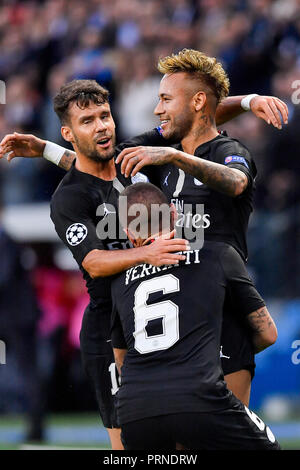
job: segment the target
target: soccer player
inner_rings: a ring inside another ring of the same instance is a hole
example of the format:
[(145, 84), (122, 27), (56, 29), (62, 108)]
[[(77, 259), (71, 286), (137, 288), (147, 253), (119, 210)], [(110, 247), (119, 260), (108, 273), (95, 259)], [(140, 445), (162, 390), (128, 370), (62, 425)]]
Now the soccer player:
[[(253, 195), (256, 173), (256, 166), (247, 148), (239, 141), (218, 133), (216, 126), (216, 111), (218, 106), (229, 93), (229, 81), (223, 68), (216, 60), (198, 51), (186, 49), (160, 60), (158, 68), (164, 74), (160, 84), (158, 104), (154, 112), (161, 120), (160, 133), (168, 141), (181, 143), (172, 147), (147, 147), (127, 148), (116, 158), (118, 163), (122, 162), (121, 169), (125, 176), (133, 176), (146, 165), (162, 165), (157, 172), (159, 180), (158, 184), (171, 202), (175, 204), (180, 216), (176, 225), (184, 226), (188, 223), (195, 229), (199, 227), (204, 229), (205, 240), (222, 241), (228, 243), (236, 249), (244, 261), (248, 260), (246, 234), (249, 217), (253, 209)], [(246, 404), (249, 403), (251, 386), (255, 365), (253, 346), (249, 335), (241, 321), (235, 300), (226, 297), (221, 344), (222, 365), (228, 387)], [(204, 214), (197, 213), (197, 204), (204, 205)], [(184, 209), (188, 204), (193, 209), (188, 213), (184, 213)]]
[[(115, 165), (115, 126), (108, 101), (108, 92), (95, 82), (83, 80), (67, 83), (54, 98), (54, 108), (62, 123), (61, 133), (66, 141), (71, 142), (76, 153), (76, 163), (63, 179), (51, 199), (51, 217), (60, 238), (71, 251), (84, 277), (90, 297), (90, 302), (84, 313), (80, 335), (80, 346), (84, 368), (93, 384), (103, 423), (108, 431), (113, 449), (121, 448), (111, 389), (115, 377), (114, 360), (110, 340), (110, 321), (111, 315), (110, 276), (142, 262), (149, 262), (158, 266), (162, 264), (176, 263), (185, 256), (175, 253), (186, 249), (186, 240), (170, 239), (171, 235), (159, 239), (151, 246), (132, 249), (126, 237), (119, 241), (118, 218), (116, 213), (118, 194), (132, 181), (121, 175), (119, 165)], [(104, 231), (107, 226), (112, 227), (112, 231), (105, 235)]]
[[(253, 330), (257, 350), (262, 350), (272, 337), (276, 338), (276, 327), (263, 301), (250, 281), (241, 258), (233, 246), (220, 242), (205, 241), (202, 249), (189, 250), (187, 258), (176, 265), (157, 268), (145, 263), (127, 270), (112, 281), (113, 316), (112, 325), (112, 344), (121, 376), (121, 385), (117, 394), (117, 409), (122, 431), (122, 440), (126, 450), (171, 450), (176, 448), (176, 442), (190, 450), (274, 450), (280, 447), (270, 429), (226, 388), (221, 367), (219, 354), (223, 304), (226, 290), (230, 289), (239, 305), (239, 314)], [(127, 235), (135, 247), (151, 242), (163, 221), (158, 221), (155, 229), (151, 224), (158, 207), (169, 202), (167, 198), (157, 187), (148, 183), (137, 183), (126, 188), (121, 195), (127, 198)], [(131, 208), (137, 204), (143, 209), (144, 217), (140, 223), (146, 234), (141, 235), (133, 222), (134, 216), (129, 216)]]
[[(59, 193), (54, 198), (62, 204), (56, 204), (58, 208), (57, 214), (62, 214), (62, 208), (68, 211), (66, 215), (68, 222), (68, 226), (59, 228), (59, 233), (63, 240), (73, 252), (82, 252), (77, 259), (80, 264), (83, 254), (87, 255), (83, 267), (85, 276), (95, 278), (99, 276), (105, 276), (114, 273), (114, 269), (124, 269), (119, 252), (105, 254), (102, 249), (97, 250), (98, 244), (87, 244), (92, 231), (88, 231), (89, 236), (85, 236), (85, 230), (80, 224), (86, 225), (77, 218), (73, 219), (72, 212), (73, 202), (69, 201), (71, 205), (70, 209), (65, 197), (60, 202)], [(81, 177), (86, 186), (97, 181), (94, 177), (88, 177), (90, 170), (85, 168), (80, 174), (71, 166), (76, 155), (70, 151), (46, 142), (31, 135), (13, 134), (3, 139), (0, 157), (6, 152), (10, 151), (9, 159), (19, 155), (31, 157), (40, 156), (43, 152), (48, 152), (47, 158), (66, 169), (72, 168), (73, 175), (77, 174), (77, 184)], [(82, 350), (86, 348), (85, 343), (88, 342), (87, 352), (93, 353), (100, 352), (99, 342), (102, 338), (99, 316), (95, 307), (90, 313), (89, 309), (84, 315), (81, 336)], [(270, 107), (277, 106), (284, 116), (285, 109), (281, 102), (275, 98), (260, 97), (256, 96), (251, 103), (255, 102), (255, 107), (251, 104), (253, 112), (265, 119), (272, 119), (273, 124), (279, 126), (280, 118), (276, 114), (270, 113)], [(78, 213), (78, 208), (82, 208), (82, 203), (85, 202), (87, 206), (83, 215), (92, 214), (95, 227), (95, 211), (100, 202), (108, 202), (106, 198), (99, 200), (99, 196), (93, 191), (88, 198), (86, 193), (84, 197), (74, 196), (74, 203), (75, 209), (73, 215)], [(220, 112), (216, 113), (219, 124), (242, 111), (240, 104), (243, 97), (237, 98), (226, 98), (220, 105)], [(155, 130), (132, 140), (116, 149), (116, 155), (126, 145), (152, 144), (161, 145), (165, 142), (162, 136)], [(101, 393), (109, 400), (110, 388), (106, 388), (107, 382), (98, 380), (102, 373), (99, 368), (99, 373), (92, 372), (99, 405), (103, 409)], [(86, 129), (80, 139), (84, 138), (85, 146), (90, 150), (90, 145), (95, 146), (95, 141), (87, 142), (89, 132), (88, 127), (92, 128), (96, 124), (93, 116), (80, 124), (81, 129)], [(97, 148), (103, 150), (107, 154), (112, 151), (112, 139), (106, 139), (113, 133), (108, 129), (101, 145), (100, 139)], [(104, 317), (107, 321), (110, 305), (110, 300), (106, 298), (107, 290), (103, 299), (100, 287), (105, 284), (103, 279), (99, 283), (99, 294), (102, 304), (106, 306)], [(118, 188), (122, 189), (124, 185), (132, 183), (130, 179), (124, 180), (118, 169)], [(95, 176), (101, 178), (101, 185), (111, 189), (111, 181), (107, 183), (107, 173), (103, 178), (99, 172)], [(63, 126), (62, 131), (64, 138), (69, 140), (71, 136), (69, 126)], [(110, 175), (114, 175), (114, 164), (112, 158), (108, 167)], [(111, 264), (111, 256), (115, 256), (117, 260), (117, 265)], [(82, 95), (79, 105), (83, 107), (86, 97)], [(109, 245), (113, 248), (120, 246), (117, 241)], [(64, 182), (61, 187), (68, 195), (70, 188), (66, 191)], [(73, 238), (77, 238), (75, 247), (71, 244)], [(90, 251), (88, 253), (84, 251), (85, 243)], [(109, 263), (105, 256), (110, 256)], [(108, 410), (112, 410), (112, 406), (108, 406)], [(127, 244), (122, 241), (124, 248)], [(106, 208), (103, 207), (103, 215)], [(106, 122), (111, 122), (109, 118)], [(65, 232), (69, 228), (68, 234)], [(73, 182), (70, 178), (69, 183)], [(76, 112), (79, 110), (75, 107)], [(95, 197), (95, 201), (91, 200)]]

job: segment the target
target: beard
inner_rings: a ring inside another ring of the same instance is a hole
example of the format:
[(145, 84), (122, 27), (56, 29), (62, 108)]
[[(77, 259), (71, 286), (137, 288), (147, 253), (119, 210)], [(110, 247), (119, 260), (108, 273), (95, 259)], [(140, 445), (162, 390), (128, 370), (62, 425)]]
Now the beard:
[(193, 119), (190, 112), (181, 113), (175, 117), (170, 125), (170, 129), (162, 134), (165, 139), (173, 143), (179, 143), (188, 135), (192, 128), (193, 123)]
[(115, 155), (115, 135), (111, 136), (112, 146), (111, 148), (100, 150), (100, 151), (95, 148), (96, 144), (96, 142), (93, 146), (91, 143), (84, 143), (78, 139), (75, 135), (74, 138), (76, 145), (81, 153), (86, 157), (96, 163), (110, 161)]

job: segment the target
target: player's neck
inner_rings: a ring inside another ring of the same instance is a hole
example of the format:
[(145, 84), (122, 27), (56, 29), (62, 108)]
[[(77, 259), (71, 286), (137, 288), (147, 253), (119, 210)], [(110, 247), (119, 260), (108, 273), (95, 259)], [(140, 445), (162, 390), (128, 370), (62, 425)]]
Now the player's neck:
[(89, 159), (80, 155), (77, 155), (75, 166), (79, 171), (89, 174), (104, 180), (111, 181), (116, 177), (116, 170), (114, 158), (108, 161), (100, 162), (96, 162)]
[(213, 139), (218, 135), (218, 132), (214, 121), (212, 122), (208, 119), (204, 122), (203, 120), (201, 123), (197, 122), (193, 127), (189, 133), (182, 139), (181, 144), (184, 152), (188, 153), (193, 155), (195, 151), (200, 145)]

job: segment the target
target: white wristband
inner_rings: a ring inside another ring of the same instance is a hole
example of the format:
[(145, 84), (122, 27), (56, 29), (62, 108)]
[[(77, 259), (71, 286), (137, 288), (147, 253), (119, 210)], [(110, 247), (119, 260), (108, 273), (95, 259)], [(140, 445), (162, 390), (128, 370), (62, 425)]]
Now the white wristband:
[(259, 95), (257, 94), (250, 94), (246, 96), (241, 100), (241, 106), (245, 111), (249, 111), (250, 109), (250, 103), (253, 98)]
[(66, 150), (66, 149), (59, 145), (49, 141), (46, 141), (46, 144), (43, 153), (43, 157), (49, 161), (57, 165), (59, 165), (60, 161)]

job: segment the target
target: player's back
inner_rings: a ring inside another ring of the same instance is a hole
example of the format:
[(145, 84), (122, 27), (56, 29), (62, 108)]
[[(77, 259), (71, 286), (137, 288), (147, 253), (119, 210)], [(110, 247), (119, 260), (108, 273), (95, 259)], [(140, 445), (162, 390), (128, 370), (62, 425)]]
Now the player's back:
[[(122, 369), (122, 385), (118, 393), (118, 409), (121, 424), (149, 416), (179, 412), (198, 411), (206, 412), (228, 408), (231, 394), (226, 388), (220, 365), (220, 337), (223, 305), (226, 286), (226, 277), (223, 264), (224, 253), (239, 257), (233, 248), (226, 244), (215, 242), (206, 242), (202, 249), (187, 252), (187, 258), (177, 266), (158, 268), (147, 265), (142, 265), (129, 269), (112, 283), (112, 292), (114, 307), (113, 336), (113, 346), (122, 348), (126, 346), (128, 350)], [(118, 336), (120, 332), (119, 319), (122, 324), (124, 339)]]

